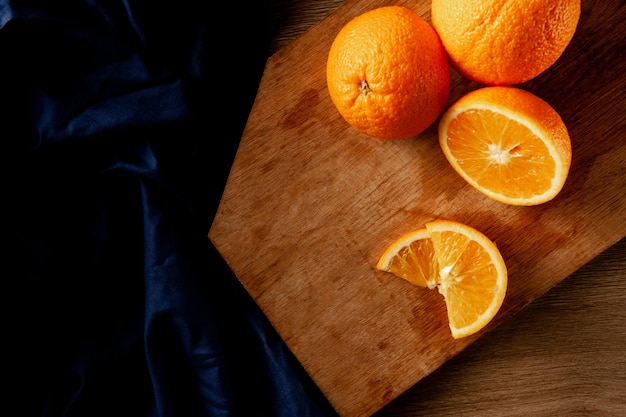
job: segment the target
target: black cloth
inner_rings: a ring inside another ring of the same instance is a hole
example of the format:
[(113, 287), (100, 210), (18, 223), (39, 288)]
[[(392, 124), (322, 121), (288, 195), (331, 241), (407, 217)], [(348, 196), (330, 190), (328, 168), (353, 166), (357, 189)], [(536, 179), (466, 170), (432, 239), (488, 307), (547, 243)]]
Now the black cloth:
[(0, 1), (0, 102), (2, 114), (2, 195), (4, 235), (3, 272), (5, 370), (5, 415), (57, 417), (140, 416), (177, 417), (210, 416), (329, 416), (335, 413), (209, 241), (207, 235), (263, 71), (272, 27), (269, 2), (253, 1), (217, 6), (209, 1), (116, 0), (33, 1)]

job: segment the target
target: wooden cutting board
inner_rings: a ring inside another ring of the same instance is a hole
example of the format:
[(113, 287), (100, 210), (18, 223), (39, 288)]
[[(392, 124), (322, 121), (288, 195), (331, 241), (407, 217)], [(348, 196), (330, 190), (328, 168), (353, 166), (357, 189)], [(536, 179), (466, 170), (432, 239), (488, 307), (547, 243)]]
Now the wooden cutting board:
[[(573, 148), (572, 168), (564, 189), (554, 201), (535, 207), (512, 207), (490, 200), (467, 185), (449, 166), (437, 143), (436, 124), (417, 137), (400, 141), (383, 141), (364, 136), (350, 128), (334, 109), (326, 91), (325, 66), (327, 51), (337, 31), (353, 17), (375, 7), (394, 3), (408, 6), (429, 21), (429, 1), (383, 2), (351, 0), (269, 59), (209, 237), (289, 347), (341, 416), (364, 416), (372, 414), (483, 335), (626, 235), (626, 82), (625, 36), (626, 3), (583, 1), (581, 18), (573, 41), (556, 64), (534, 80), (520, 86), (547, 100), (561, 115), (570, 132)], [(504, 304), (495, 319), (482, 333), (456, 341), (450, 336), (443, 301), (437, 292), (423, 289), (375, 269), (376, 261), (386, 246), (399, 235), (438, 217), (457, 220), (477, 228), (497, 242), (509, 269), (509, 287)], [(453, 72), (449, 104), (468, 91), (480, 87)]]

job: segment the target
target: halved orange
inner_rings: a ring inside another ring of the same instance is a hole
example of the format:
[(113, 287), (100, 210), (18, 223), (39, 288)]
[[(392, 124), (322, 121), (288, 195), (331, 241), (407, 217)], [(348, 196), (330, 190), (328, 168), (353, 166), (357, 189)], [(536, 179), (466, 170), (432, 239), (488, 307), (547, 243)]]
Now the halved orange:
[(530, 92), (514, 87), (484, 87), (468, 93), (450, 106), (442, 116), (439, 125), (439, 142), (444, 154), (456, 172), (476, 189), (493, 199), (507, 204), (525, 206), (541, 204), (553, 199), (564, 186), (571, 165), (572, 151), (568, 130), (559, 114), (546, 102)]
[(475, 333), (484, 328), (496, 314), (501, 306), (505, 297), (508, 280), (506, 265), (496, 245), (482, 233), (471, 227), (459, 222), (448, 220), (436, 220), (426, 224), (425, 228), (406, 233), (394, 241), (381, 256), (376, 266), (378, 270), (389, 272), (418, 286), (437, 289), (443, 295), (446, 305), (450, 330), (454, 338), (461, 338)]

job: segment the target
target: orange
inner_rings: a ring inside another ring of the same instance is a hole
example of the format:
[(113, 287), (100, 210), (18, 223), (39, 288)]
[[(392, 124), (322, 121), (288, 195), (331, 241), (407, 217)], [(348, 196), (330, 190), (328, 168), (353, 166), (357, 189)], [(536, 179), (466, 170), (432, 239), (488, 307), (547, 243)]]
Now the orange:
[(541, 204), (553, 199), (561, 190), (567, 178), (572, 158), (572, 149), (567, 128), (560, 116), (548, 103), (530, 92), (511, 86), (482, 87), (468, 93), (451, 105), (442, 116), (439, 125), (439, 140), (441, 148), (454, 170), (472, 186), (492, 199), (512, 205), (527, 206)]
[(434, 29), (414, 11), (402, 6), (387, 6), (370, 10), (352, 19), (337, 34), (329, 50), (326, 71), (329, 95), (341, 116), (353, 127), (364, 134), (382, 139), (401, 139), (418, 135), (433, 123), (442, 111), (448, 96), (450, 85), (450, 72), (445, 51)]
[(435, 288), (443, 295), (447, 310), (449, 326), (453, 337), (460, 338), (473, 334), (484, 328), (498, 312), (505, 297), (508, 280), (506, 265), (496, 245), (482, 233), (471, 227), (459, 222), (448, 220), (436, 220), (426, 224), (425, 228), (406, 233), (394, 241), (381, 256), (376, 269), (389, 272), (414, 284), (422, 287)]
[(562, 54), (572, 39), (578, 23), (581, 6), (579, 0), (431, 0), (431, 20), (450, 58), (452, 64), (461, 74), (470, 79), (488, 85), (508, 85), (522, 83), (535, 77), (553, 65)]

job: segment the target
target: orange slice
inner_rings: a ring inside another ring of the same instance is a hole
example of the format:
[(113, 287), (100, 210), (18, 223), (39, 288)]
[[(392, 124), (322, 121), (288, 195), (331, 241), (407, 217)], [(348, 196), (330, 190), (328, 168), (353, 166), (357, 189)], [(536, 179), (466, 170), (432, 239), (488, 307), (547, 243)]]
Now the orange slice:
[(381, 256), (376, 266), (378, 270), (389, 272), (418, 286), (437, 289), (443, 295), (446, 305), (450, 329), (454, 339), (471, 335), (484, 328), (496, 314), (503, 303), (508, 282), (506, 265), (496, 245), (482, 233), (467, 225), (449, 220), (437, 220), (426, 224), (425, 228), (404, 234), (392, 243)]
[(459, 99), (443, 114), (439, 124), (439, 142), (444, 154), (456, 172), (472, 186), (492, 199), (511, 205), (527, 206), (541, 204), (553, 199), (563, 187), (569, 172), (572, 155), (570, 139), (566, 126), (557, 112), (547, 103), (530, 92), (513, 87), (485, 87), (469, 93)]

